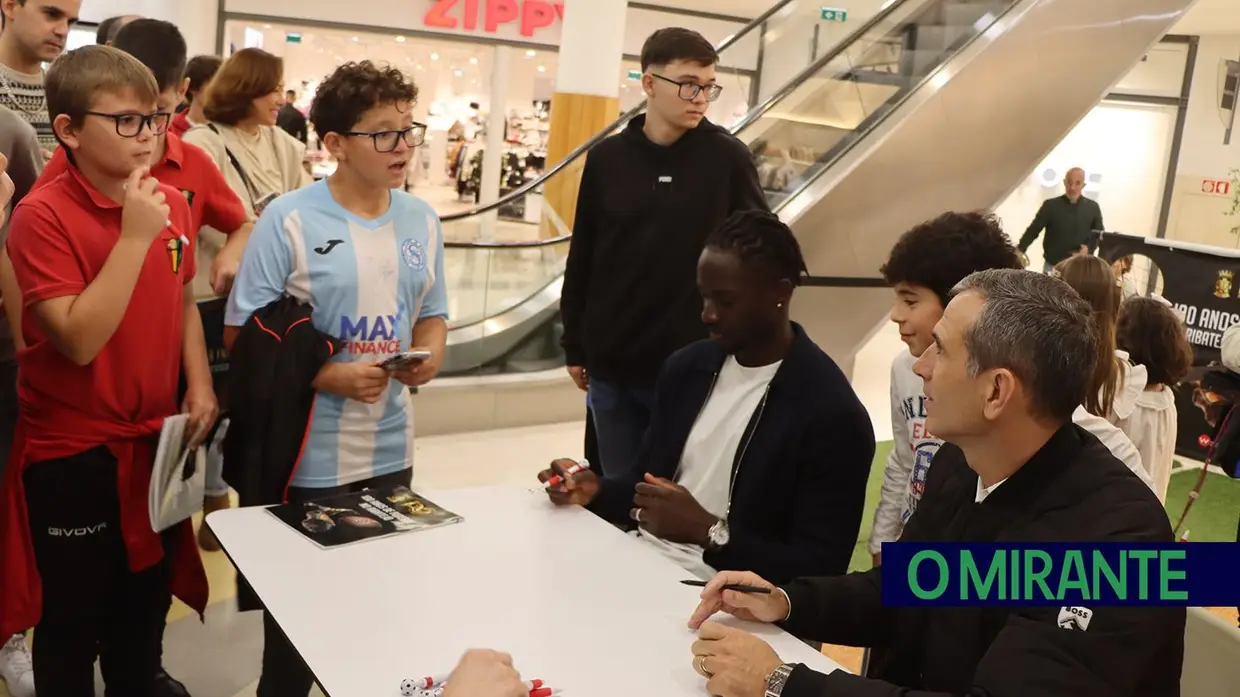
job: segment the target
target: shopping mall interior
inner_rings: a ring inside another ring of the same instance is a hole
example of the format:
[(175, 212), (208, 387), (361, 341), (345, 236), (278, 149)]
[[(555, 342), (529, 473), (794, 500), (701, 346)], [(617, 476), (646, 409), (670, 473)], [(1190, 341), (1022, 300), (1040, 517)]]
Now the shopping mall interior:
[[(1086, 170), (1085, 196), (1100, 203), (1108, 232), (1151, 240), (1158, 248), (1189, 245), (1219, 258), (1219, 269), (1240, 267), (1240, 5), (1233, 0), (1141, 0), (1070, 4), (1036, 0), (855, 0), (832, 7), (800, 0), (689, 0), (626, 4), (623, 35), (600, 42), (621, 50), (601, 62), (573, 32), (572, 16), (595, 0), (566, 0), (568, 14), (528, 28), (514, 18), (489, 29), (452, 13), (431, 21), (441, 0), (377, 0), (356, 6), (334, 0), (219, 0), (206, 10), (153, 0), (88, 0), (69, 47), (94, 42), (94, 25), (109, 16), (135, 11), (184, 23), (193, 50), (227, 55), (254, 46), (284, 58), (284, 87), (297, 93), (296, 107), (306, 111), (321, 80), (343, 61), (388, 62), (412, 75), (420, 91), (414, 117), (429, 128), (406, 177), (406, 190), (430, 202), (442, 218), (451, 322), (443, 376), (416, 392), (415, 489), (434, 492), (489, 486), (536, 488), (535, 475), (555, 457), (582, 456), (586, 401), (565, 373), (558, 305), (574, 213), (575, 187), (591, 138), (557, 141), (556, 103), (582, 83), (580, 63), (589, 63), (607, 110), (597, 137), (614, 132), (643, 105), (638, 57), (642, 39), (659, 26), (688, 26), (720, 46), (719, 83), (725, 88), (708, 116), (751, 148), (769, 202), (800, 239), (813, 282), (798, 291), (793, 314), (845, 370), (870, 415), (878, 443), (853, 570), (870, 568), (866, 543), (892, 438), (891, 365), (906, 348), (887, 315), (893, 299), (878, 270), (899, 233), (945, 208), (994, 210), (1013, 239), (1019, 239), (1045, 199), (1060, 195), (1069, 169)], [(254, 696), (262, 644), (261, 617), (235, 609), (235, 569), (225, 552), (204, 553), (212, 593), (204, 624), (179, 602), (169, 617), (164, 665), (198, 697)], [(1179, 452), (1166, 506), (1173, 523), (1190, 504), (1192, 541), (1230, 541), (1235, 538), (1240, 483), (1188, 446)], [(1138, 254), (1126, 274), (1136, 293), (1172, 296), (1181, 291), (1152, 257)], [(367, 661), (367, 625), (389, 621), (381, 615), (357, 618), (357, 634), (336, 638), (358, 662)], [(316, 178), (329, 176), (336, 165), (311, 136), (306, 159)], [(827, 645), (823, 653), (850, 671), (862, 668), (861, 650)], [(332, 697), (373, 697), (324, 683)], [(1043, 268), (1039, 244), (1029, 250), (1030, 268)], [(1235, 627), (1235, 607), (1212, 610)], [(446, 3), (455, 14), (479, 2)], [(332, 597), (306, 601), (331, 606)]]

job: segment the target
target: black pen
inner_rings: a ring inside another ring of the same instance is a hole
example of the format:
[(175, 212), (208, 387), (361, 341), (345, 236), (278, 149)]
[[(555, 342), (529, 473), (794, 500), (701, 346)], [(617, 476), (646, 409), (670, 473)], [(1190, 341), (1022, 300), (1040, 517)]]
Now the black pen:
[[(725, 584), (721, 590), (737, 591), (736, 592), (760, 594), (771, 594), (771, 589), (769, 588), (742, 584)], [(699, 580), (682, 580), (681, 583), (688, 586), (705, 587), (707, 582)]]

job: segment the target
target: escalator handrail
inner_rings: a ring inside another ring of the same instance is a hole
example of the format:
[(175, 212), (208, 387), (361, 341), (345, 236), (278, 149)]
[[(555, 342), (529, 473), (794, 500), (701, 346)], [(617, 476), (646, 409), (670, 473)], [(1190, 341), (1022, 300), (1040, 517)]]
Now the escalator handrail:
[(513, 242), (491, 241), (456, 241), (444, 240), (445, 249), (460, 248), (505, 249), (527, 249), (549, 247), (568, 242), (572, 238), (572, 234), (567, 234), (538, 240)]
[[(877, 110), (863, 120), (854, 131), (857, 136), (848, 140), (835, 152), (828, 152), (823, 159), (822, 166), (804, 180), (784, 197), (782, 201), (772, 207), (777, 213), (786, 205), (807, 190), (821, 174), (829, 170), (889, 117), (913, 95), (919, 92), (937, 76), (950, 59), (964, 51), (1017, 7), (1022, 4), (1022, 0), (1006, 0), (1008, 5), (996, 14), (991, 22), (971, 35), (917, 82), (901, 93), (896, 94), (890, 108), (879, 114)], [(824, 61), (819, 61), (819, 65), (825, 65)], [(892, 7), (903, 3), (893, 3)], [(877, 114), (879, 118), (870, 118)]]
[[(441, 220), (446, 223), (464, 219), (492, 211), (521, 198), (528, 194), (565, 168), (644, 111), (647, 102), (643, 100), (638, 105), (623, 114), (614, 122), (602, 130), (585, 143), (574, 150), (538, 177), (492, 202), (461, 212), (442, 216)], [(720, 53), (737, 43), (751, 32), (765, 24), (768, 19), (795, 0), (780, 0), (716, 47), (716, 51)], [(502, 244), (478, 243), (474, 246), (505, 246)], [(471, 246), (471, 244), (458, 243), (451, 246)]]

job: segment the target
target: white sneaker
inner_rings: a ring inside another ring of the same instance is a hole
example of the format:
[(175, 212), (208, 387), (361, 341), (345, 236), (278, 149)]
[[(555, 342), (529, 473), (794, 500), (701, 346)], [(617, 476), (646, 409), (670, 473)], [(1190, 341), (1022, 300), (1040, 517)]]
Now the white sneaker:
[(31, 656), (22, 634), (18, 634), (11, 637), (0, 649), (0, 674), (3, 678), (12, 697), (35, 697), (35, 687)]

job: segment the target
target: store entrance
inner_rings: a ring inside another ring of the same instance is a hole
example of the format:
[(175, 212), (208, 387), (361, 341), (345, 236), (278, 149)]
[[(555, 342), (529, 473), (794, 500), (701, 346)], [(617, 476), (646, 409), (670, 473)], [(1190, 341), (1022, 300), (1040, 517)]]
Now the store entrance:
[[(321, 80), (344, 62), (366, 60), (390, 64), (410, 73), (420, 90), (414, 118), (429, 125), (426, 142), (415, 154), (406, 177), (406, 189), (431, 203), (441, 216), (474, 209), (480, 202), (483, 158), (486, 145), (491, 83), (497, 79), (507, 79), (509, 100), (499, 107), (506, 113), (500, 196), (540, 176), (546, 167), (546, 145), (549, 132), (549, 108), (557, 65), (556, 52), (515, 48), (506, 77), (493, 74), (494, 44), (350, 30), (234, 20), (225, 23), (228, 53), (247, 47), (261, 48), (283, 58), (286, 88), (297, 92), (296, 107), (306, 113)], [(537, 238), (538, 200), (533, 195), (501, 207), (495, 234), (497, 241), (522, 241)], [(327, 177), (335, 168), (335, 162), (321, 149), (313, 132), (306, 150), (315, 178)]]

